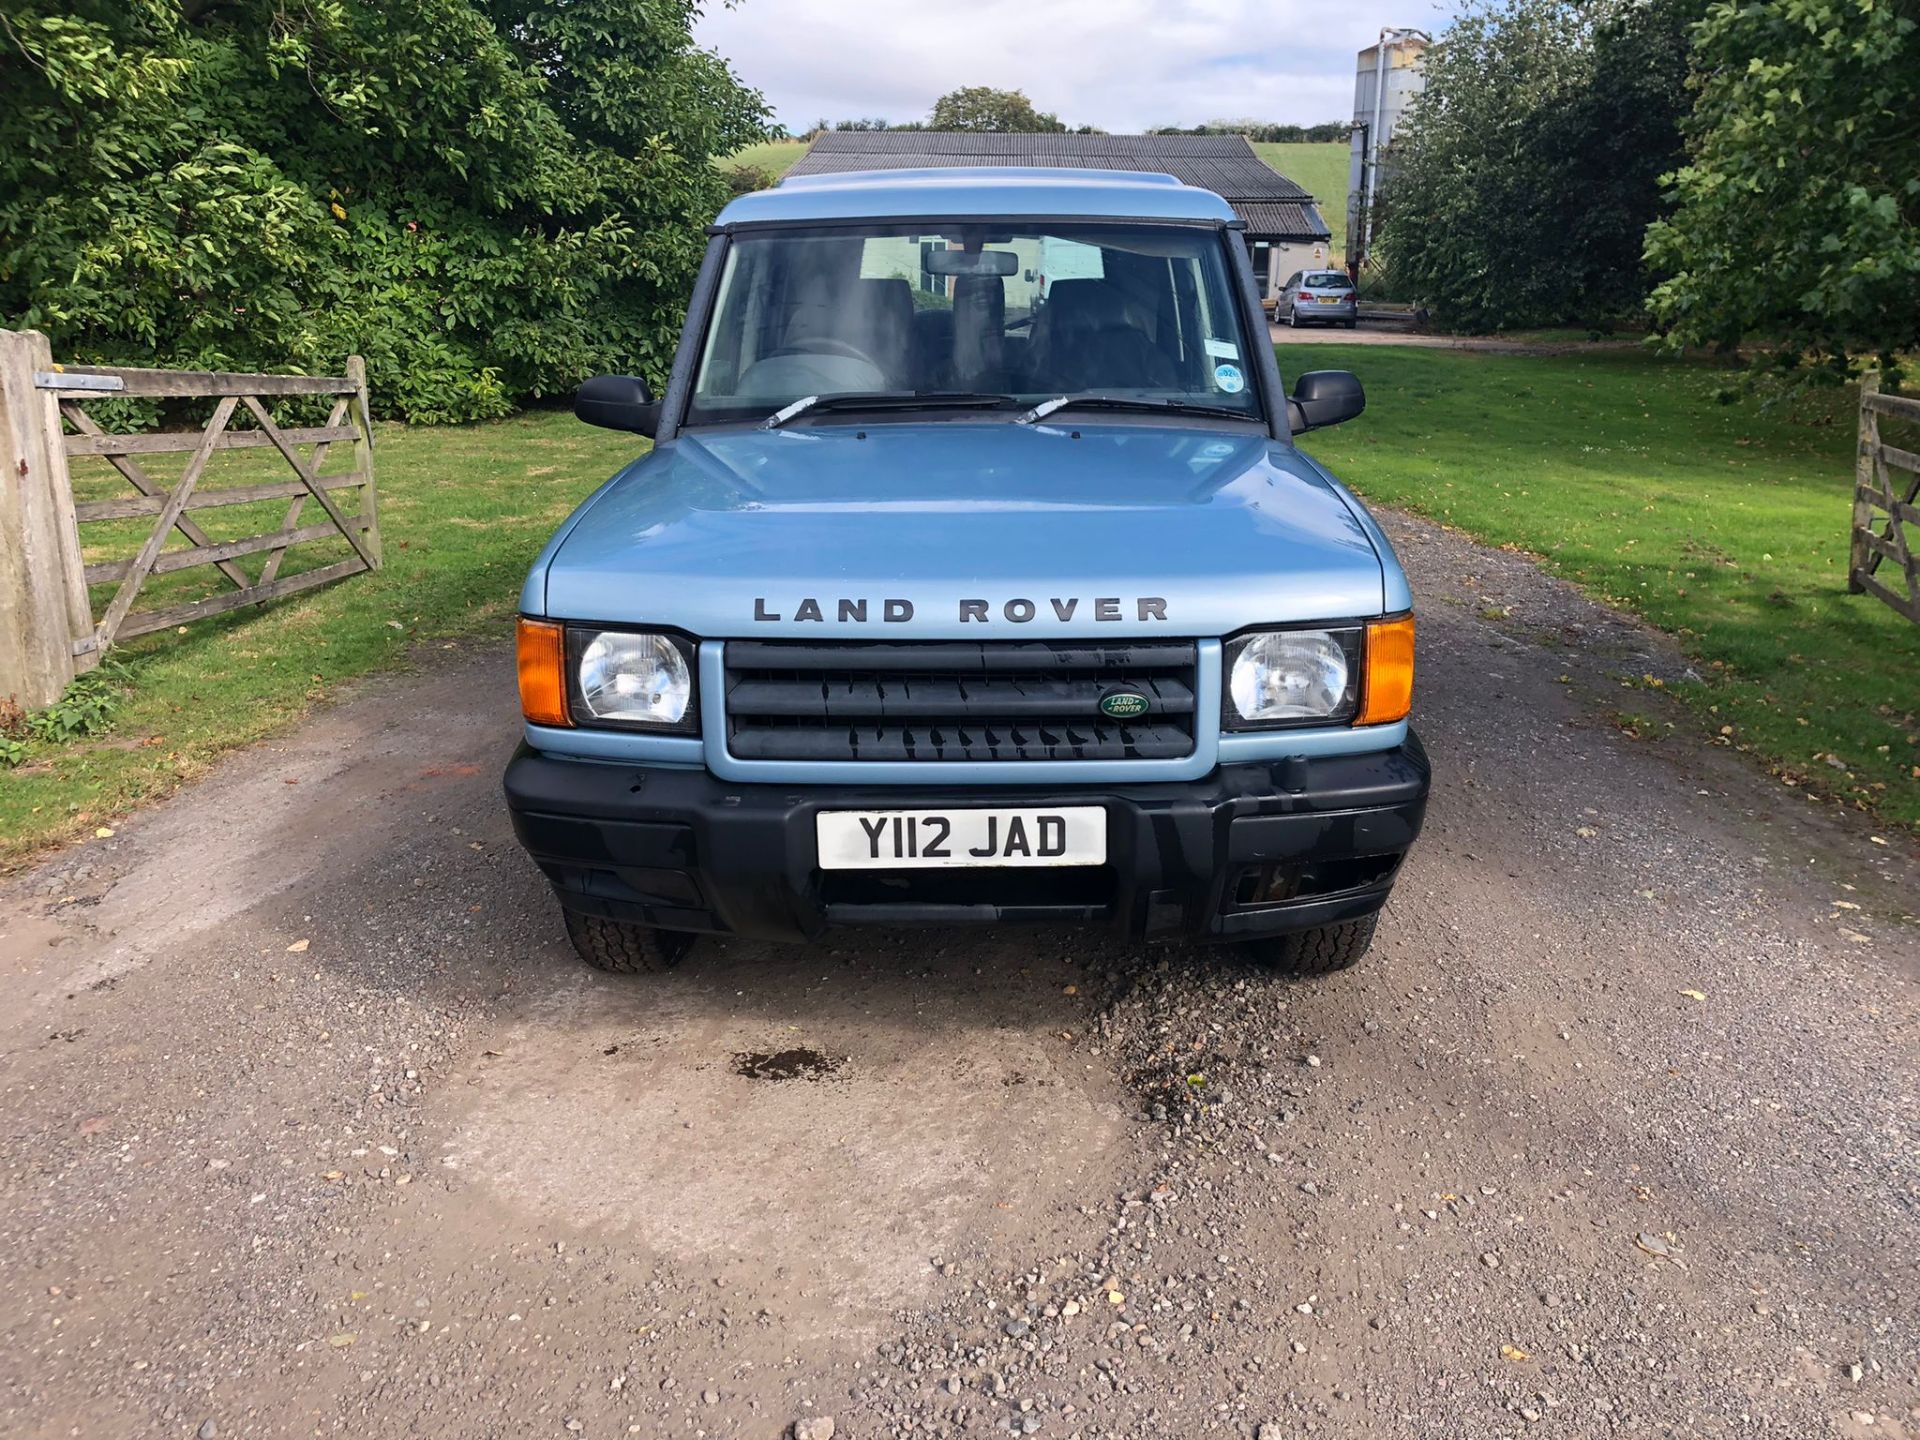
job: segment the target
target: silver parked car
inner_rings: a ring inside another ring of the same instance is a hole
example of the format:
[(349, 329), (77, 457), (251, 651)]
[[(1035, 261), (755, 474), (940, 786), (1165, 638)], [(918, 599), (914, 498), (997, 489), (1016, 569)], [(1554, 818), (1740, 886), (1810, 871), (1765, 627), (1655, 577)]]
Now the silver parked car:
[(1290, 276), (1275, 301), (1275, 320), (1285, 319), (1294, 329), (1309, 323), (1343, 324), (1350, 329), (1357, 325), (1358, 311), (1357, 294), (1347, 273), (1337, 270), (1306, 270)]

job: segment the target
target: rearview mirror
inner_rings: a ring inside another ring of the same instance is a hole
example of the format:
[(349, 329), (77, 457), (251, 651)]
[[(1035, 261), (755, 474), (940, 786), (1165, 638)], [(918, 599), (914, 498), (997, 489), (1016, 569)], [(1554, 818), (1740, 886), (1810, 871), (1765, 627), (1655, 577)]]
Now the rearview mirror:
[(929, 273), (942, 276), (1001, 277), (1013, 275), (1019, 269), (1019, 257), (1011, 251), (945, 249), (927, 251), (924, 264)]
[(627, 431), (652, 437), (659, 427), (660, 409), (643, 380), (625, 375), (603, 375), (590, 378), (581, 385), (576, 394), (574, 409), (577, 418), (586, 423), (605, 428)]
[(1304, 372), (1297, 379), (1288, 407), (1291, 433), (1297, 434), (1342, 423), (1361, 414), (1365, 407), (1364, 390), (1358, 378), (1350, 372), (1331, 370)]

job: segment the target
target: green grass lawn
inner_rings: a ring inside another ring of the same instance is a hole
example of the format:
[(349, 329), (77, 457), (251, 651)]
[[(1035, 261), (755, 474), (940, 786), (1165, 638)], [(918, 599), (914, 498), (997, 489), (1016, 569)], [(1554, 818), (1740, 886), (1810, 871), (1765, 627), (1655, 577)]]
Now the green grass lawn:
[(1296, 142), (1253, 142), (1251, 146), (1265, 163), (1312, 193), (1332, 233), (1329, 259), (1336, 263), (1345, 255), (1350, 146), (1344, 142), (1322, 143)]
[(1307, 446), (1371, 501), (1406, 507), (1495, 544), (1510, 544), (1542, 556), (1549, 568), (1677, 636), (1706, 679), (1686, 692), (1709, 734), (1721, 733), (1803, 783), (1870, 806), (1890, 820), (1920, 829), (1920, 629), (1880, 602), (1845, 589), (1854, 440), (1853, 396), (1832, 391), (1776, 408), (1716, 403), (1729, 375), (1627, 349), (1538, 358), (1378, 346), (1279, 346), (1282, 369), (1351, 368), (1366, 384), (1370, 406), (1360, 421), (1310, 437)]
[[(130, 671), (129, 691), (110, 733), (101, 739), (32, 747), (22, 767), (0, 771), (0, 862), (15, 860), (48, 843), (85, 834), (114, 813), (169, 792), (225, 752), (284, 728), (342, 685), (369, 672), (402, 666), (417, 645), (509, 639), (521, 581), (539, 546), (579, 500), (646, 444), (636, 437), (586, 427), (562, 411), (543, 411), (492, 424), (442, 428), (379, 426), (375, 451), (386, 567), (295, 597), (133, 640), (113, 653)], [(202, 482), (205, 487), (290, 478), (290, 471), (264, 451), (223, 452)], [(287, 505), (194, 511), (217, 540), (278, 527)], [(208, 566), (162, 578), (138, 602), (142, 610), (218, 591), (225, 585)], [(89, 561), (128, 556), (137, 547), (145, 527), (115, 522), (83, 527)], [(135, 493), (97, 462), (75, 462), (75, 487), (81, 498)], [(346, 554), (344, 540), (290, 549), (282, 574), (290, 575)], [(147, 466), (154, 479), (170, 484), (185, 457), (157, 456)], [(106, 586), (95, 591), (96, 617), (113, 593)], [(351, 468), (338, 450), (326, 471)], [(256, 577), (264, 556), (241, 562)], [(308, 504), (304, 521), (318, 519), (318, 507)]]

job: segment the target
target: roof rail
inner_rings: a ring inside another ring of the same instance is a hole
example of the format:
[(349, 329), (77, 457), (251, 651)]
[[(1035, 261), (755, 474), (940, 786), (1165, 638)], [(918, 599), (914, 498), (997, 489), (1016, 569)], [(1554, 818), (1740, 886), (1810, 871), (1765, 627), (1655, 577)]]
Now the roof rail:
[(1002, 166), (953, 166), (833, 171), (820, 171), (802, 175), (789, 174), (777, 182), (781, 188), (859, 185), (894, 185), (932, 182), (944, 185), (988, 184), (1028, 180), (1057, 184), (1088, 183), (1139, 185), (1180, 186), (1184, 183), (1173, 175), (1161, 172), (1104, 169), (1095, 167)]

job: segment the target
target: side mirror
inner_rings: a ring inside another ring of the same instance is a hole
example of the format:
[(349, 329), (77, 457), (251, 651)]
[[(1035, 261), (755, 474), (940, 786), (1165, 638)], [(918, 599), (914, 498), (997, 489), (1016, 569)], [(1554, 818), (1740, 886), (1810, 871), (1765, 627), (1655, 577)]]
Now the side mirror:
[(634, 377), (621, 375), (603, 375), (590, 378), (581, 385), (576, 394), (574, 409), (577, 418), (586, 423), (605, 428), (628, 431), (652, 437), (659, 427), (660, 406), (652, 397), (644, 381)]
[(1365, 407), (1364, 390), (1358, 378), (1350, 372), (1330, 370), (1304, 372), (1298, 377), (1288, 405), (1291, 432), (1295, 434), (1343, 423), (1361, 414)]

